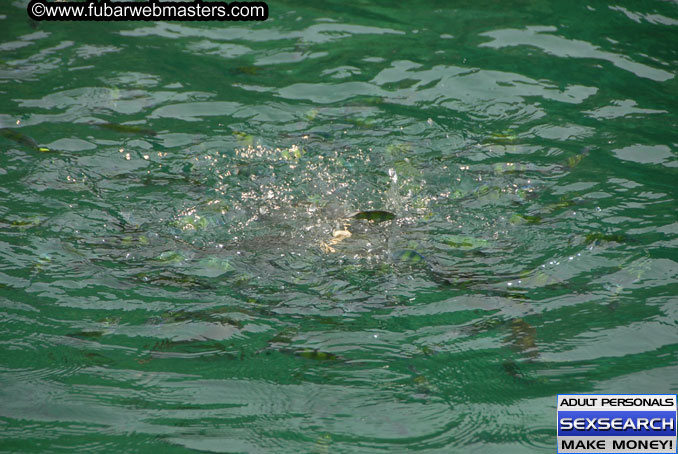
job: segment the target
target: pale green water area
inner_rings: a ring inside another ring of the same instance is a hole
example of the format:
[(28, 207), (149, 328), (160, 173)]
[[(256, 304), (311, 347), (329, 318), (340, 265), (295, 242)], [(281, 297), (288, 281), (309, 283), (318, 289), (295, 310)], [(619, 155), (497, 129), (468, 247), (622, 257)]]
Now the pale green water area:
[[(22, 0), (0, 2), (0, 218), (0, 453), (25, 453), (552, 453), (556, 449), (555, 410), (557, 393), (657, 393), (678, 391), (678, 4), (668, 1), (593, 3), (537, 1), (519, 2), (271, 1), (267, 22), (31, 22)], [(382, 210), (383, 223), (349, 217), (365, 210)]]

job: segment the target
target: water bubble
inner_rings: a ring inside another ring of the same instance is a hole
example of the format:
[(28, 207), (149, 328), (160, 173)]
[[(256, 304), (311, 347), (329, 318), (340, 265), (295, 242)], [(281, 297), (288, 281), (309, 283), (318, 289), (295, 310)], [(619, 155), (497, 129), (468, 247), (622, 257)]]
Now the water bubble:
[(393, 183), (397, 183), (398, 178), (397, 173), (394, 168), (389, 168), (388, 172), (389, 174), (389, 176), (393, 182)]

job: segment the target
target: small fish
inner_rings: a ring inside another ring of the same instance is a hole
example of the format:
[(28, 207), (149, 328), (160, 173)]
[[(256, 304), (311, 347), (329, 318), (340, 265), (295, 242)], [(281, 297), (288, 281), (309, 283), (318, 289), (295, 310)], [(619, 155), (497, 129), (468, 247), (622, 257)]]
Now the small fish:
[(483, 318), (473, 323), (469, 327), (471, 332), (475, 333), (474, 334), (486, 332), (499, 327), (505, 324), (507, 322), (503, 319), (498, 317), (490, 316), (489, 317)]
[(589, 244), (598, 241), (612, 242), (623, 243), (628, 241), (628, 237), (624, 235), (618, 234), (617, 235), (613, 234), (604, 234), (600, 232), (591, 233), (586, 235), (585, 240), (586, 244)]
[(41, 147), (34, 139), (26, 135), (9, 128), (0, 128), (0, 136), (1, 136), (20, 144), (25, 145), (36, 151), (45, 152), (50, 152), (49, 148), (45, 147)]
[(441, 240), (446, 244), (452, 247), (462, 249), (473, 249), (484, 248), (490, 246), (490, 242), (487, 240), (468, 236), (456, 235), (444, 235)]
[(542, 222), (542, 218), (539, 216), (514, 214), (509, 220), (510, 223), (515, 225), (528, 224), (539, 224)]
[(338, 355), (331, 353), (320, 351), (316, 349), (304, 349), (302, 350), (298, 350), (293, 353), (296, 355), (307, 359), (311, 359), (319, 361), (331, 361), (341, 359)]
[(386, 149), (386, 153), (391, 157), (395, 157), (405, 155), (412, 151), (412, 145), (408, 143), (395, 143), (387, 145)]
[(11, 221), (0, 219), (0, 223), (8, 225), (13, 228), (17, 228), (23, 230), (35, 227), (41, 225), (46, 219), (38, 216), (31, 216), (24, 219), (14, 220), (16, 221)]
[(425, 257), (420, 254), (414, 250), (407, 249), (405, 250), (401, 250), (395, 253), (394, 256), (395, 259), (405, 263), (416, 264), (425, 261)]
[[(213, 356), (217, 354), (231, 353), (225, 356), (236, 359), (235, 352), (230, 351), (223, 343), (195, 339), (179, 340), (164, 339), (155, 343), (148, 352), (153, 358), (168, 358), (183, 354), (193, 356)], [(148, 348), (148, 345), (144, 347)]]
[(155, 275), (141, 272), (135, 275), (135, 278), (140, 281), (148, 284), (162, 286), (168, 286), (192, 289), (208, 289), (213, 288), (210, 283), (202, 279), (193, 276), (166, 272)]
[(574, 156), (571, 156), (566, 159), (564, 163), (564, 166), (570, 169), (572, 169), (578, 165), (584, 158), (588, 156), (589, 152), (589, 148), (584, 148), (581, 152)]
[(157, 132), (150, 129), (132, 125), (127, 125), (112, 123), (96, 123), (95, 126), (105, 129), (107, 129), (121, 133), (125, 133), (156, 136)]
[(154, 259), (160, 263), (169, 264), (173, 264), (182, 262), (186, 258), (181, 252), (177, 251), (164, 251)]
[(319, 111), (316, 109), (311, 109), (303, 115), (303, 118), (309, 122), (311, 122), (316, 119), (317, 115), (318, 117)]
[(370, 96), (366, 96), (362, 97), (356, 97), (351, 101), (346, 104), (349, 105), (360, 105), (358, 106), (367, 105), (377, 105), (384, 104), (385, 98), (377, 96), (368, 97)]
[(291, 147), (282, 151), (281, 155), (284, 160), (298, 160), (305, 152), (304, 148), (300, 148), (296, 145), (292, 145)]
[(297, 334), (299, 329), (298, 327), (286, 327), (279, 332), (272, 338), (269, 340), (269, 344), (279, 343), (288, 344), (292, 343), (294, 338)]
[(202, 217), (197, 215), (187, 215), (180, 218), (172, 223), (173, 226), (184, 231), (198, 231), (207, 229), (209, 226), (209, 221), (206, 217)]
[(236, 72), (247, 75), (256, 75), (260, 73), (263, 69), (262, 67), (256, 66), (240, 66), (235, 68), (235, 72)]
[(518, 135), (514, 131), (509, 129), (505, 131), (492, 133), (490, 136), (485, 139), (485, 142), (489, 144), (500, 144), (513, 143), (518, 139)]
[(359, 211), (350, 215), (349, 217), (360, 220), (365, 220), (376, 223), (379, 223), (395, 219), (396, 215), (390, 212), (381, 210), (370, 210), (366, 211)]
[(517, 378), (523, 378), (523, 372), (517, 362), (513, 360), (507, 360), (502, 363), (502, 367), (505, 373), (506, 373), (512, 377)]
[(564, 199), (560, 201), (552, 204), (551, 204), (546, 207), (546, 211), (549, 212), (553, 212), (560, 209), (567, 208), (574, 206), (577, 204), (574, 200), (568, 199)]
[(81, 331), (67, 334), (67, 336), (72, 337), (84, 339), (93, 339), (102, 337), (105, 333), (104, 331), (96, 330), (92, 331), (85, 330)]
[(330, 454), (330, 447), (332, 443), (332, 438), (330, 434), (326, 433), (316, 439), (314, 447), (312, 453), (317, 454)]
[(254, 137), (251, 135), (241, 131), (233, 131), (232, 134), (236, 139), (238, 141), (239, 145), (246, 148), (249, 147), (253, 146), (254, 142)]

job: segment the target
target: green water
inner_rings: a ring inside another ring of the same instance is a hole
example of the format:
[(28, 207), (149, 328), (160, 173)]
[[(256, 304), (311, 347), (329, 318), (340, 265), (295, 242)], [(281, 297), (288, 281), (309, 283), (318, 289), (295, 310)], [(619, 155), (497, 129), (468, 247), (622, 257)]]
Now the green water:
[[(0, 4), (0, 128), (0, 201), (0, 452), (222, 453), (522, 453), (555, 451), (555, 396), (559, 393), (658, 393), (678, 390), (678, 253), (677, 180), (678, 6), (666, 1), (577, 4), (569, 2), (269, 2), (269, 20), (262, 23), (33, 23), (27, 19), (23, 0)], [(348, 217), (359, 210), (387, 210), (397, 218), (376, 223)]]

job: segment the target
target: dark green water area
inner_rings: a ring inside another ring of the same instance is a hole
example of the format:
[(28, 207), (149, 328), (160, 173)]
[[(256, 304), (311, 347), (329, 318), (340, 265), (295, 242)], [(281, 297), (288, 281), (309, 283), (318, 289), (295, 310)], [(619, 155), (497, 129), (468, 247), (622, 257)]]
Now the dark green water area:
[(25, 1), (0, 2), (0, 452), (5, 453), (534, 453), (555, 453), (557, 393), (675, 393), (678, 388), (678, 4), (670, 1), (567, 2), (563, 1), (270, 1), (266, 22), (33, 22), (27, 18)]

